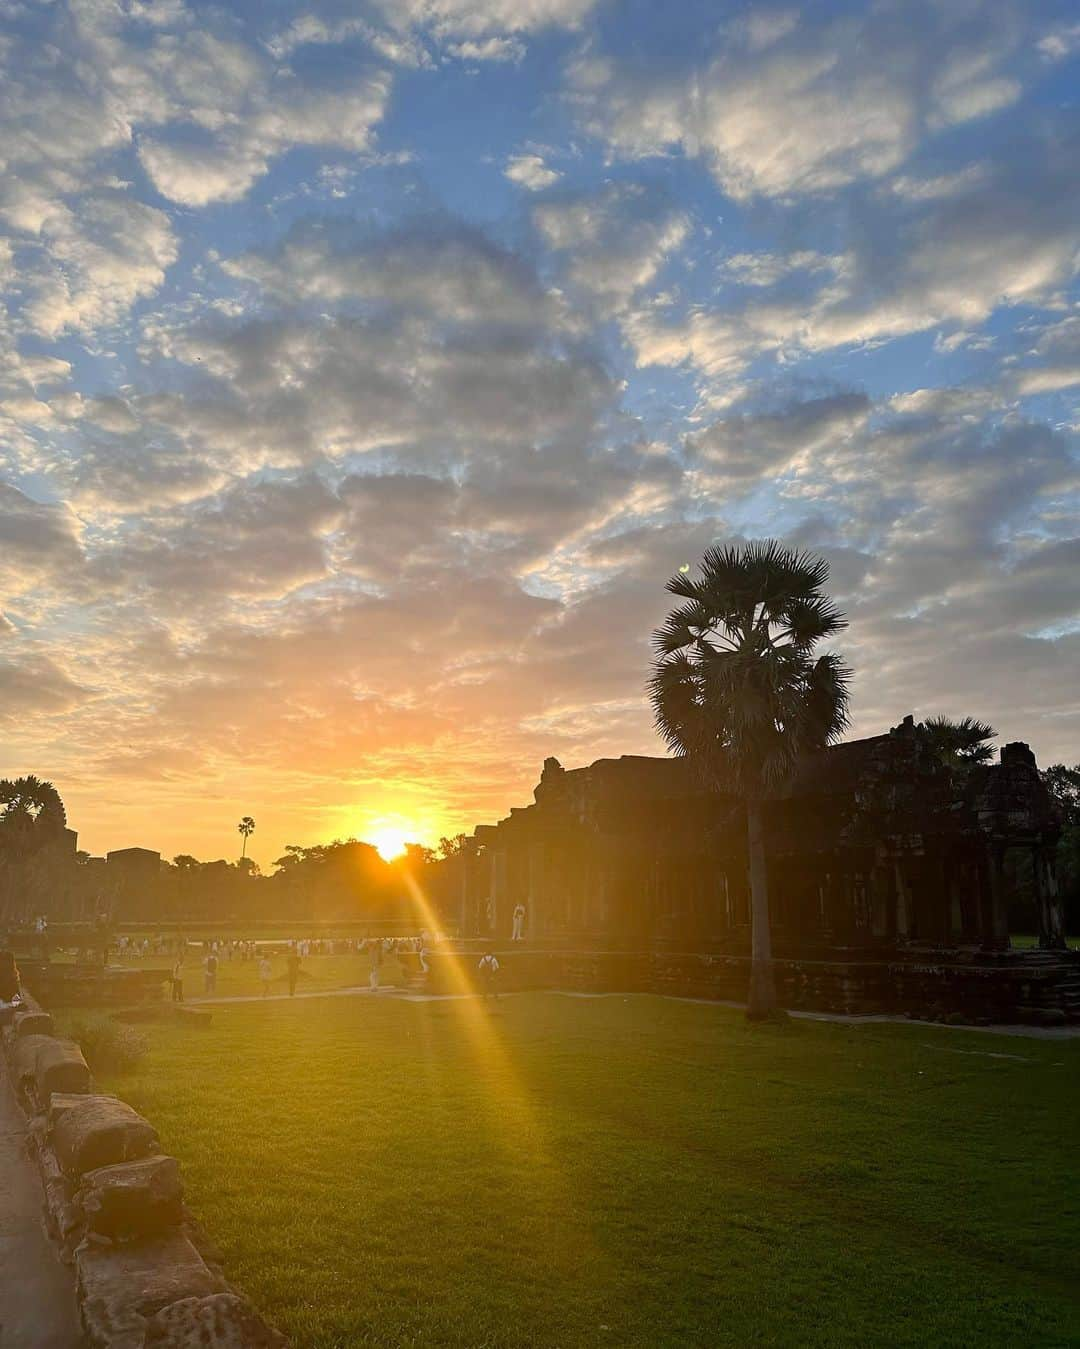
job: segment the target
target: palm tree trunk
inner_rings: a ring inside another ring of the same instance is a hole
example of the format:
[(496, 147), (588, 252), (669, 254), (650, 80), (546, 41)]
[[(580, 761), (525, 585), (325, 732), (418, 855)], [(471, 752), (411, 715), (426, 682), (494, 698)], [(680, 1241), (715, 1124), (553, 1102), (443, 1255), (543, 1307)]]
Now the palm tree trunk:
[(246, 858), (246, 849), (247, 835), (245, 832), (243, 835), (242, 856), (242, 860)]
[(775, 1011), (777, 1004), (774, 973), (772, 960), (769, 915), (767, 869), (764, 844), (761, 800), (751, 797), (747, 802), (747, 830), (751, 901), (751, 970), (747, 1016), (752, 1019), (765, 1018)]

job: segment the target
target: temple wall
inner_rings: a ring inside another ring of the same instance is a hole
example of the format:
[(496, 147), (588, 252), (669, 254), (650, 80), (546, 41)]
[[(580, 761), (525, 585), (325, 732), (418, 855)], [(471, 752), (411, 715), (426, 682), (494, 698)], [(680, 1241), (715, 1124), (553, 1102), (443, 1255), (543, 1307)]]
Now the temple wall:
[[(1050, 955), (1034, 952), (929, 954), (921, 958), (777, 959), (774, 963), (780, 1005), (789, 1009), (855, 1015), (899, 1015), (973, 1023), (1025, 1023), (1053, 1025), (1080, 1021), (1080, 951)], [(499, 988), (506, 992), (548, 989), (587, 993), (650, 993), (744, 1003), (748, 992), (750, 963), (747, 955), (668, 951), (510, 950), (499, 948)], [(477, 953), (434, 952), (430, 956), (429, 992), (455, 993), (476, 987)]]

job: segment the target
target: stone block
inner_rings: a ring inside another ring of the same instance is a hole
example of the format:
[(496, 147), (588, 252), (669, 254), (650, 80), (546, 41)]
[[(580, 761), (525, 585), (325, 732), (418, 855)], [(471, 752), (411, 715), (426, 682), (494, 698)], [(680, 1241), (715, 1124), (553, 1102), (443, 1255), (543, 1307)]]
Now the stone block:
[(144, 1345), (148, 1349), (251, 1349), (285, 1349), (286, 1341), (282, 1335), (267, 1325), (247, 1301), (235, 1293), (225, 1292), (201, 1298), (185, 1298), (161, 1309), (147, 1323)]
[(52, 1132), (52, 1144), (61, 1167), (68, 1176), (78, 1177), (98, 1168), (141, 1158), (159, 1151), (159, 1139), (153, 1127), (127, 1104), (114, 1098), (102, 1097), (87, 1097), (84, 1103), (67, 1108), (57, 1119)]
[(27, 1037), (27, 1039), (41, 1040), (36, 1050), (34, 1079), (38, 1101), (43, 1106), (47, 1105), (52, 1093), (85, 1094), (91, 1090), (91, 1073), (79, 1047), (74, 1041), (45, 1037)]
[(180, 1024), (197, 1029), (208, 1029), (212, 1021), (212, 1013), (209, 1009), (181, 1004), (175, 1004), (173, 1008), (173, 1016)]
[(81, 1232), (82, 1216), (73, 1203), (74, 1183), (63, 1174), (53, 1152), (42, 1139), (38, 1139), (36, 1154), (44, 1192), (47, 1225), (52, 1235), (56, 1238), (67, 1253)]
[(85, 1173), (74, 1200), (89, 1230), (114, 1238), (152, 1235), (180, 1225), (183, 1216), (182, 1191), (178, 1163), (174, 1158), (160, 1154), (102, 1167)]
[(209, 1269), (193, 1244), (180, 1231), (116, 1245), (100, 1240), (82, 1242), (74, 1254), (85, 1335), (93, 1349), (145, 1349), (147, 1324), (159, 1311), (181, 1300), (201, 1299), (226, 1290), (223, 1280)]
[(13, 1019), (13, 1026), (15, 1037), (20, 1038), (33, 1034), (37, 1034), (49, 1036), (53, 1035), (53, 1023), (51, 1015), (39, 1010), (27, 1010), (20, 1012), (16, 1012)]
[(83, 1106), (89, 1101), (99, 1101), (116, 1100), (115, 1096), (111, 1094), (95, 1093), (69, 1093), (53, 1092), (46, 1113), (47, 1124), (50, 1134), (60, 1118), (70, 1109)]
[(14, 1040), (12, 1048), (12, 1072), (16, 1082), (21, 1083), (28, 1079), (33, 1080), (36, 1072), (36, 1058), (38, 1049), (53, 1037), (29, 1034), (20, 1039)]

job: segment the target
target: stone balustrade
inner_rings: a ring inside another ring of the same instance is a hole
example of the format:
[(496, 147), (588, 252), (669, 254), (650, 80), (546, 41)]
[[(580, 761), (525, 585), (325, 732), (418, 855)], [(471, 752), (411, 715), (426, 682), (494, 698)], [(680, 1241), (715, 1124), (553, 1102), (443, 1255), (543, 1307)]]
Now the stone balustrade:
[(28, 1119), (28, 1137), (42, 1183), (46, 1224), (64, 1259), (74, 1266), (80, 1315), (88, 1344), (94, 1349), (284, 1349), (286, 1342), (228, 1283), (210, 1243), (184, 1203), (178, 1162), (161, 1152), (159, 1138), (152, 1125), (119, 1098), (95, 1092), (91, 1074), (77, 1043), (54, 1036), (51, 1017), (30, 998), (0, 1031), (3, 1048), (20, 1105)]

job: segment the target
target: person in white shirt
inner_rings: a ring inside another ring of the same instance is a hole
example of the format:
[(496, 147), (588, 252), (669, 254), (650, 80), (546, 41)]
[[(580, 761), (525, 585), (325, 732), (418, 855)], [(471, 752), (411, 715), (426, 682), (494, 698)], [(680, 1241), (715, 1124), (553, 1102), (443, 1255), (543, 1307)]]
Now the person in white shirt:
[(371, 991), (378, 991), (380, 986), (380, 973), (383, 960), (383, 944), (381, 939), (375, 938), (369, 938), (367, 943), (369, 958), (369, 984)]
[(264, 955), (258, 964), (258, 973), (262, 988), (262, 995), (265, 996), (269, 994), (272, 975), (272, 967), (269, 959)]
[(519, 902), (513, 911), (513, 918), (512, 939), (516, 942), (524, 941), (524, 931), (526, 912), (524, 904)]
[(496, 984), (496, 977), (501, 967), (497, 957), (490, 950), (482, 956), (478, 964), (478, 969), (481, 981), (481, 987), (485, 1000), (492, 996), (498, 999)]

